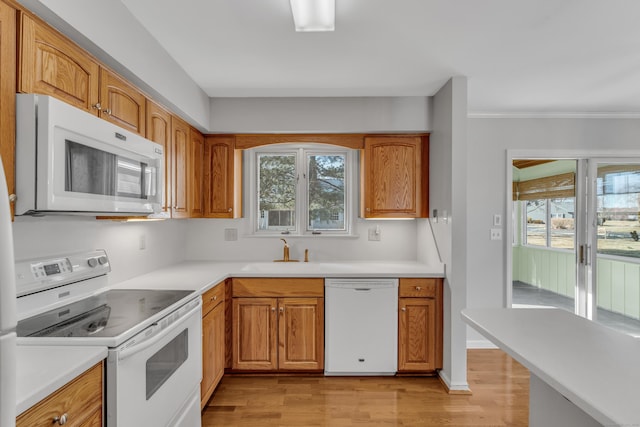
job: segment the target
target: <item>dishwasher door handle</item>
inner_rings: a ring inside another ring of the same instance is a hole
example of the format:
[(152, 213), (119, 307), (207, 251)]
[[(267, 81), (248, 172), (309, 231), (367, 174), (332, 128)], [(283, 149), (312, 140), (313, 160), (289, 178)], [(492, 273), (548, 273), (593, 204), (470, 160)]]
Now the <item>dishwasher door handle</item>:
[(363, 292), (371, 291), (371, 288), (354, 288), (355, 291), (365, 291)]

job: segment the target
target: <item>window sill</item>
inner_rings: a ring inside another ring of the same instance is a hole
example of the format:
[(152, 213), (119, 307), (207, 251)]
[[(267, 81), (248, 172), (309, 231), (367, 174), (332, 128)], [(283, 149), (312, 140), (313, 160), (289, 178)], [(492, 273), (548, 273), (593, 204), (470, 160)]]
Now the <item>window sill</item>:
[(278, 238), (287, 239), (310, 238), (331, 238), (356, 239), (361, 236), (357, 234), (332, 234), (328, 233), (324, 234), (285, 234), (275, 233), (271, 234), (263, 233), (258, 234), (247, 234), (242, 237), (249, 238), (271, 238), (269, 239)]

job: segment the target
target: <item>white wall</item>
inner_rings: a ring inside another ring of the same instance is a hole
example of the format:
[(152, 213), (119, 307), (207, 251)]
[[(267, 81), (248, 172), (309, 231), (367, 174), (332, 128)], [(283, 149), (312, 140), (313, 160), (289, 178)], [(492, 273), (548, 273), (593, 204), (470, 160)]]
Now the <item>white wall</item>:
[(209, 130), (209, 98), (201, 88), (197, 86), (181, 67), (140, 24), (120, 1), (87, 0), (82, 2), (70, 2), (51, 0), (17, 0), (22, 4), (65, 34), (104, 63), (148, 93), (151, 97), (164, 105), (202, 131)]
[(417, 97), (362, 97), (326, 98), (211, 98), (211, 132), (243, 133), (272, 132), (377, 132), (400, 131), (423, 131), (431, 129), (430, 116), (431, 97), (415, 96)]
[[(595, 151), (604, 154), (615, 155), (618, 150), (638, 150), (640, 138), (640, 119), (584, 118), (469, 118), (468, 123), (468, 172), (467, 201), (469, 208), (467, 247), (469, 256), (467, 272), (468, 276), (467, 305), (474, 308), (491, 307), (504, 307), (506, 298), (506, 252), (510, 247), (510, 242), (504, 241), (498, 242), (489, 240), (489, 232), (494, 214), (510, 215), (511, 209), (506, 203), (507, 149), (539, 153), (541, 157), (554, 157), (554, 153), (568, 154)], [(469, 342), (479, 342), (483, 340), (482, 336), (469, 330)]]
[[(15, 256), (18, 260), (39, 257), (54, 256), (67, 253), (96, 249), (105, 249), (111, 261), (112, 271), (109, 277), (110, 283), (116, 283), (147, 272), (184, 260), (186, 243), (186, 222), (178, 220), (128, 223), (103, 220), (98, 221), (91, 217), (57, 216), (45, 217), (16, 217), (13, 227)], [(139, 250), (142, 235), (146, 241), (146, 249)]]
[[(319, 236), (305, 237), (283, 236), (290, 245), (291, 258), (303, 260), (304, 250), (309, 249), (310, 261), (354, 261), (375, 260), (398, 261), (416, 261), (418, 225), (418, 221), (374, 221), (357, 219), (354, 230), (358, 237), (333, 237)], [(249, 219), (225, 220), (192, 219), (188, 221), (186, 255), (187, 259), (226, 261), (242, 260), (255, 261), (269, 261), (282, 258), (283, 245), (278, 237), (251, 237), (246, 234), (249, 224)], [(377, 225), (381, 228), (381, 241), (369, 241), (367, 230)], [(224, 241), (224, 231), (227, 227), (238, 229), (238, 241)], [(437, 260), (437, 252), (432, 238), (424, 259)]]
[(433, 102), (433, 129), (430, 136), (430, 208), (438, 210), (438, 222), (432, 217), (431, 222), (436, 242), (445, 267), (444, 308), (444, 340), (443, 369), (439, 375), (451, 390), (468, 390), (466, 371), (466, 329), (459, 312), (466, 307), (467, 289), (467, 274), (466, 267), (467, 249), (466, 245), (467, 231), (467, 133), (467, 81), (465, 77), (453, 77), (435, 96)]

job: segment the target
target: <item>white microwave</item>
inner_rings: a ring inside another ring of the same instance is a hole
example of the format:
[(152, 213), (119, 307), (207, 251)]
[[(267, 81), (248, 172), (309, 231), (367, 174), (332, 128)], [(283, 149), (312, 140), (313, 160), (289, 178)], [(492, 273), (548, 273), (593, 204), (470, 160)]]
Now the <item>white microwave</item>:
[(29, 94), (18, 94), (16, 101), (16, 215), (50, 214), (55, 213), (94, 215), (134, 215), (145, 216), (160, 212), (162, 208), (163, 186), (163, 150), (162, 146), (54, 98), (49, 96)]

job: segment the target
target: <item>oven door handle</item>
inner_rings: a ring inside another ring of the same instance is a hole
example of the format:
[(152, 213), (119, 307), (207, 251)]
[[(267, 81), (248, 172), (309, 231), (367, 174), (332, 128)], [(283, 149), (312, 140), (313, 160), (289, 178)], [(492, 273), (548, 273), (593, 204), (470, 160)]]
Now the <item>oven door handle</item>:
[(165, 328), (159, 328), (157, 323), (149, 327), (157, 328), (151, 336), (140, 342), (124, 348), (120, 350), (117, 350), (117, 355), (118, 361), (124, 360), (154, 345), (158, 341), (166, 337), (168, 334), (184, 325), (185, 321), (195, 314), (200, 312), (201, 304), (201, 299), (198, 299), (198, 303), (197, 305), (171, 324)]

